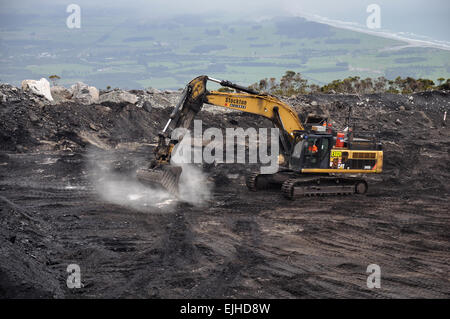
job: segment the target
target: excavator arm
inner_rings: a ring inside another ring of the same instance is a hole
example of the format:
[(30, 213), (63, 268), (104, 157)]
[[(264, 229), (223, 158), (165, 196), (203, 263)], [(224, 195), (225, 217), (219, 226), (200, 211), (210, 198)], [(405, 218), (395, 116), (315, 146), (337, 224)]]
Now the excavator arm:
[[(273, 96), (266, 94), (262, 94), (250, 89), (230, 82), (218, 80), (207, 76), (199, 76), (191, 81), (186, 87), (177, 106), (174, 108), (169, 120), (160, 134), (160, 141), (156, 150), (156, 158), (161, 161), (166, 162), (170, 160), (170, 154), (176, 141), (172, 141), (172, 145), (168, 145), (161, 141), (163, 139), (169, 138), (172, 131), (177, 128), (189, 128), (192, 121), (205, 104), (217, 106), (262, 116), (272, 121), (275, 127), (280, 129), (282, 146), (285, 152), (290, 152), (298, 134), (305, 130), (297, 114), (293, 108)], [(225, 87), (229, 87), (242, 92), (234, 93), (213, 91), (209, 92), (206, 88), (207, 81), (213, 81)]]

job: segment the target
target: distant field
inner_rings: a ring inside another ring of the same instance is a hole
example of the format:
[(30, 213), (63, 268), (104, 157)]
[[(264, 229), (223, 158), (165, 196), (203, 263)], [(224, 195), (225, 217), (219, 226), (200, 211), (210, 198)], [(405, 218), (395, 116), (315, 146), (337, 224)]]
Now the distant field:
[(244, 84), (251, 84), (262, 78), (279, 77), (287, 70), (301, 72), (310, 82), (321, 84), (349, 76), (372, 77), (384, 76), (391, 79), (400, 76), (426, 77), (435, 80), (440, 77), (450, 78), (450, 52), (431, 48), (405, 48), (400, 50), (392, 49), (406, 44), (401, 42), (336, 28), (296, 18), (274, 19), (261, 22), (223, 21), (208, 21), (190, 17), (176, 18), (159, 22), (140, 21), (124, 18), (108, 18), (89, 15), (83, 22), (81, 30), (69, 29), (65, 26), (65, 16), (49, 18), (33, 16), (27, 24), (10, 26), (0, 23), (0, 81), (18, 84), (23, 78), (38, 78), (56, 74), (61, 77), (60, 84), (69, 85), (77, 81), (83, 81), (101, 88), (108, 86), (130, 88), (154, 87), (159, 88), (178, 88), (197, 75), (206, 74), (219, 78), (229, 79)]

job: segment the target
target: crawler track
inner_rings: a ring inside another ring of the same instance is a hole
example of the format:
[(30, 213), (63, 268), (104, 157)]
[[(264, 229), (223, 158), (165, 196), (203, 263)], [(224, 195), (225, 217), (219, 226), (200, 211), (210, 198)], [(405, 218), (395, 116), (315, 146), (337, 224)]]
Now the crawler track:
[(246, 184), (249, 190), (254, 191), (273, 189), (280, 189), (284, 196), (289, 199), (295, 199), (296, 197), (313, 196), (349, 195), (354, 194), (363, 194), (367, 192), (368, 186), (364, 180), (359, 178), (342, 178), (330, 176), (302, 176), (292, 171), (283, 171), (276, 174), (270, 175), (265, 175), (255, 172), (247, 176), (246, 180)]
[(343, 195), (349, 195), (357, 193), (364, 194), (367, 190), (367, 183), (361, 179), (339, 178), (330, 177), (328, 178), (322, 177), (316, 178), (293, 178), (284, 182), (281, 188), (284, 196), (289, 199), (295, 199), (296, 197), (309, 196), (320, 196)]

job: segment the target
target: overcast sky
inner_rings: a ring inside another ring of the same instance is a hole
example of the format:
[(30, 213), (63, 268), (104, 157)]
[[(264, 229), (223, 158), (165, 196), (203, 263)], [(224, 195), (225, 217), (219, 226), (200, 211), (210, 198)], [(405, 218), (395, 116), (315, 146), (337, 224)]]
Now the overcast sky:
[(153, 18), (161, 18), (173, 15), (186, 14), (221, 14), (231, 17), (253, 19), (257, 18), (287, 15), (317, 15), (331, 19), (357, 23), (364, 26), (368, 15), (366, 9), (368, 5), (374, 3), (379, 5), (381, 9), (381, 27), (396, 32), (408, 32), (431, 37), (438, 40), (450, 41), (449, 28), (450, 30), (450, 0), (307, 0), (120, 0), (116, 1), (104, 0), (0, 0), (0, 7), (1, 13), (6, 13), (12, 10), (25, 10), (29, 13), (43, 14), (64, 8), (71, 3), (79, 4), (83, 9), (90, 14), (106, 15), (110, 12), (123, 12), (124, 15)]

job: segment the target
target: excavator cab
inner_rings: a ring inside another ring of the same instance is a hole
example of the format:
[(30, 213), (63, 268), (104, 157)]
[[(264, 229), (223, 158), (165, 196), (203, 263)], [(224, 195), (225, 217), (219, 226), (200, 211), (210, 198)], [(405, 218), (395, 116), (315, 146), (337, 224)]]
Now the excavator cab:
[(303, 168), (328, 168), (329, 164), (330, 152), (333, 145), (333, 136), (330, 134), (311, 134), (306, 136), (299, 142), (296, 145), (291, 156), (291, 168), (295, 171), (299, 171)]

